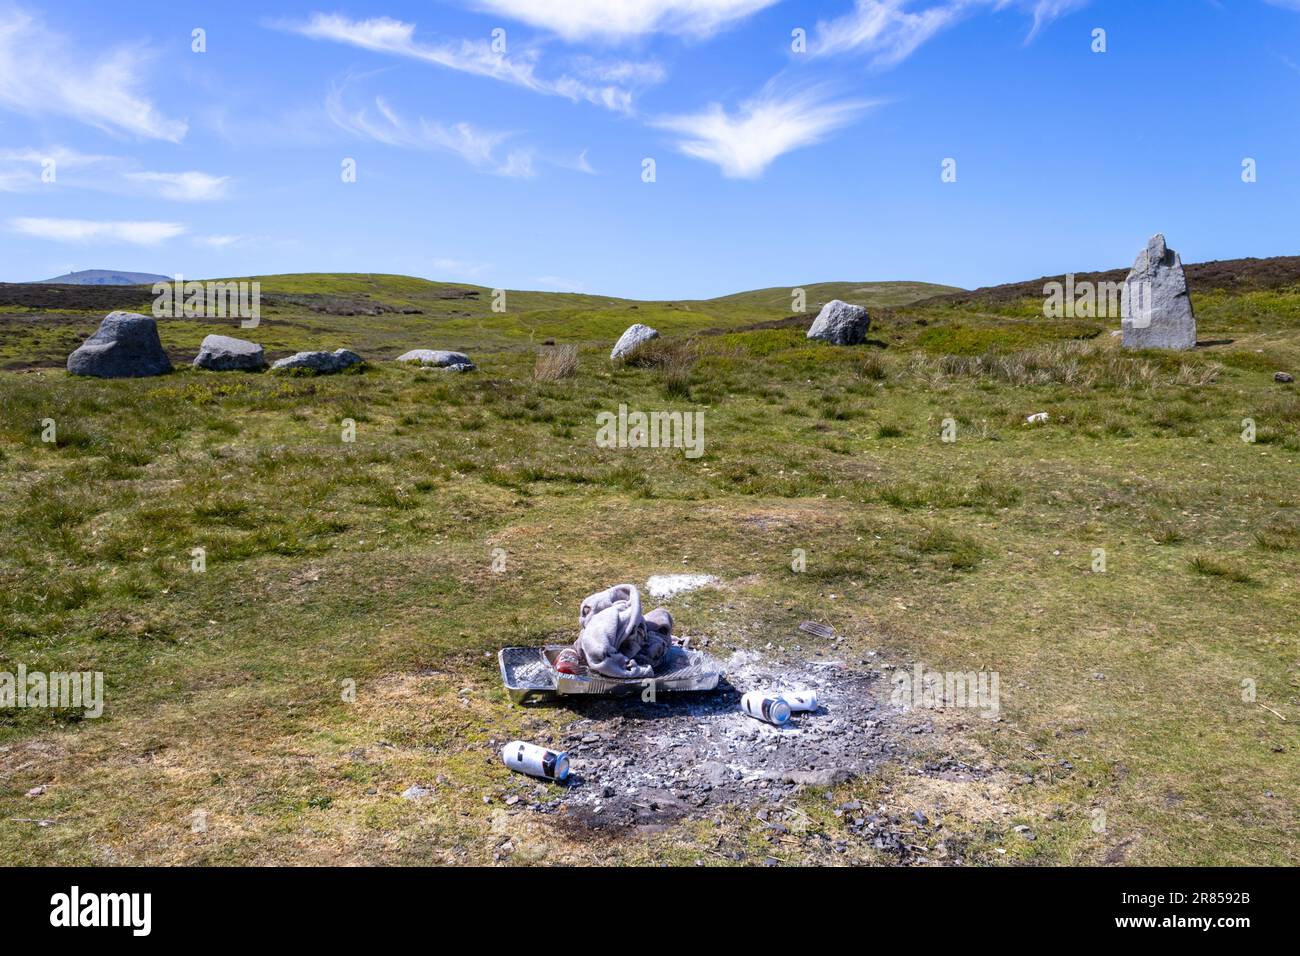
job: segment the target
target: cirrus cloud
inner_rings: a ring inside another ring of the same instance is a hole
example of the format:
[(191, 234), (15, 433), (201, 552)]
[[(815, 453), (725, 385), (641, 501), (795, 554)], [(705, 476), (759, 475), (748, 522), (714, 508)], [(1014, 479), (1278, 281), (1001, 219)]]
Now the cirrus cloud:
[[(408, 58), (503, 82), (545, 95), (559, 96), (575, 102), (586, 101), (618, 112), (631, 112), (634, 90), (615, 82), (594, 83), (569, 75), (547, 77), (538, 73), (538, 52), (525, 50), (517, 58), (493, 51), (488, 41), (430, 42), (416, 40), (415, 24), (384, 17), (356, 20), (337, 14), (314, 13), (305, 23), (281, 22), (271, 25), (312, 39), (336, 42), (383, 54)], [(644, 84), (660, 76), (651, 65), (626, 64), (621, 67), (607, 65), (602, 75)]]
[(656, 118), (651, 125), (684, 135), (676, 147), (684, 154), (713, 163), (729, 178), (757, 179), (772, 162), (786, 152), (822, 141), (830, 132), (848, 124), (880, 101), (852, 100), (830, 101), (818, 88), (780, 94), (770, 82), (758, 95), (742, 103), (734, 113), (729, 113), (717, 102), (696, 113)]
[(20, 234), (46, 240), (71, 243), (85, 243), (94, 241), (127, 243), (141, 245), (154, 245), (186, 233), (186, 227), (178, 223), (151, 221), (106, 221), (52, 218), (16, 218), (9, 221), (11, 229)]
[(619, 40), (654, 33), (665, 33), (701, 37), (705, 37), (780, 1), (776, 0), (477, 0), (479, 8), (555, 33), (569, 41), (598, 38)]
[(107, 131), (176, 142), (186, 137), (187, 122), (164, 116), (150, 100), (137, 91), (142, 79), (140, 68), (147, 57), (140, 49), (118, 48), (97, 57), (71, 48), (65, 37), (46, 28), (40, 21), (20, 8), (0, 9), (0, 106), (32, 116), (65, 116)]

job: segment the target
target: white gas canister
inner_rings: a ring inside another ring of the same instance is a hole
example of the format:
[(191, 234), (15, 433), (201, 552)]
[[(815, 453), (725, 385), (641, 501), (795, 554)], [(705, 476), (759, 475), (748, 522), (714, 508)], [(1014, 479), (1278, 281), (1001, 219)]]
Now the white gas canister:
[(750, 716), (777, 726), (782, 726), (790, 720), (791, 708), (780, 696), (759, 691), (751, 691), (743, 696), (741, 702), (742, 710)]
[(792, 711), (814, 712), (818, 709), (816, 690), (802, 689), (801, 690), (784, 692), (780, 695)]
[(503, 763), (511, 770), (535, 777), (561, 782), (567, 779), (569, 772), (569, 759), (567, 753), (554, 751), (537, 745), (521, 741), (514, 741), (504, 746), (501, 752)]

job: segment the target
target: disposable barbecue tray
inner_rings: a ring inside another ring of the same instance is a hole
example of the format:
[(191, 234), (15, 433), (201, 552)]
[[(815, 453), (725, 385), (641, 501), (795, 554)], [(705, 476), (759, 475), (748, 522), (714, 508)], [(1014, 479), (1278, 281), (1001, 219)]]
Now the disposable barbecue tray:
[(544, 647), (506, 647), (499, 651), (499, 663), (503, 683), (513, 700), (519, 703), (553, 699), (559, 696), (586, 694), (613, 695), (645, 692), (648, 680), (653, 680), (656, 692), (706, 691), (715, 689), (722, 675), (721, 666), (702, 651), (673, 646), (651, 678), (618, 679), (588, 671), (584, 664), (578, 674), (565, 674), (555, 670), (556, 657), (570, 645), (548, 645)]

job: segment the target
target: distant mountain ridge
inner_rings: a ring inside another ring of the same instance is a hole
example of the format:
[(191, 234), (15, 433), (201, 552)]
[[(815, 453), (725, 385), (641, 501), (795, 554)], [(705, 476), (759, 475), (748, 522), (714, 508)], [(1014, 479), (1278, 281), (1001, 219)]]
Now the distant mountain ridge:
[(147, 273), (124, 272), (111, 270), (81, 270), (33, 284), (96, 285), (150, 285), (162, 281), (171, 281), (171, 277)]

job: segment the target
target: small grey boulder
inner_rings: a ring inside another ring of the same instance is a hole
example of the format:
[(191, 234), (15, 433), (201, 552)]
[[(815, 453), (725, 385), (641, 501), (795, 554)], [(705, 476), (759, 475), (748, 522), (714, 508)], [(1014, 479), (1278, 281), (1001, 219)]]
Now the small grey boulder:
[(396, 361), (404, 363), (417, 363), (424, 368), (441, 369), (451, 371), (471, 371), (475, 369), (475, 365), (465, 354), (453, 351), (425, 349), (414, 349), (398, 357)]
[(1196, 325), (1183, 267), (1178, 253), (1167, 247), (1164, 236), (1157, 234), (1150, 239), (1146, 248), (1140, 252), (1122, 290), (1121, 303), (1122, 344), (1124, 348), (1186, 350), (1196, 345)]
[(68, 373), (105, 378), (126, 378), (155, 376), (170, 373), (173, 367), (162, 347), (154, 318), (130, 312), (116, 311), (106, 316), (95, 333), (70, 355), (67, 361)]
[(213, 335), (206, 336), (193, 363), (193, 367), (216, 371), (244, 370), (259, 371), (267, 367), (263, 347), (249, 341), (222, 335)]
[(276, 361), (272, 366), (272, 370), (301, 368), (310, 369), (320, 374), (331, 374), (340, 372), (354, 365), (362, 363), (362, 358), (354, 352), (340, 348), (334, 352), (316, 351), (300, 352), (293, 355)]
[(1277, 371), (1274, 376), (1275, 381), (1284, 384), (1294, 382), (1294, 376), (1284, 371)]
[(637, 323), (629, 327), (621, 336), (611, 352), (611, 360), (617, 360), (626, 356), (645, 343), (660, 336), (658, 331), (643, 324)]
[(832, 300), (824, 305), (807, 333), (807, 338), (820, 340), (836, 345), (856, 345), (864, 343), (870, 325), (870, 316), (865, 308), (838, 300)]

